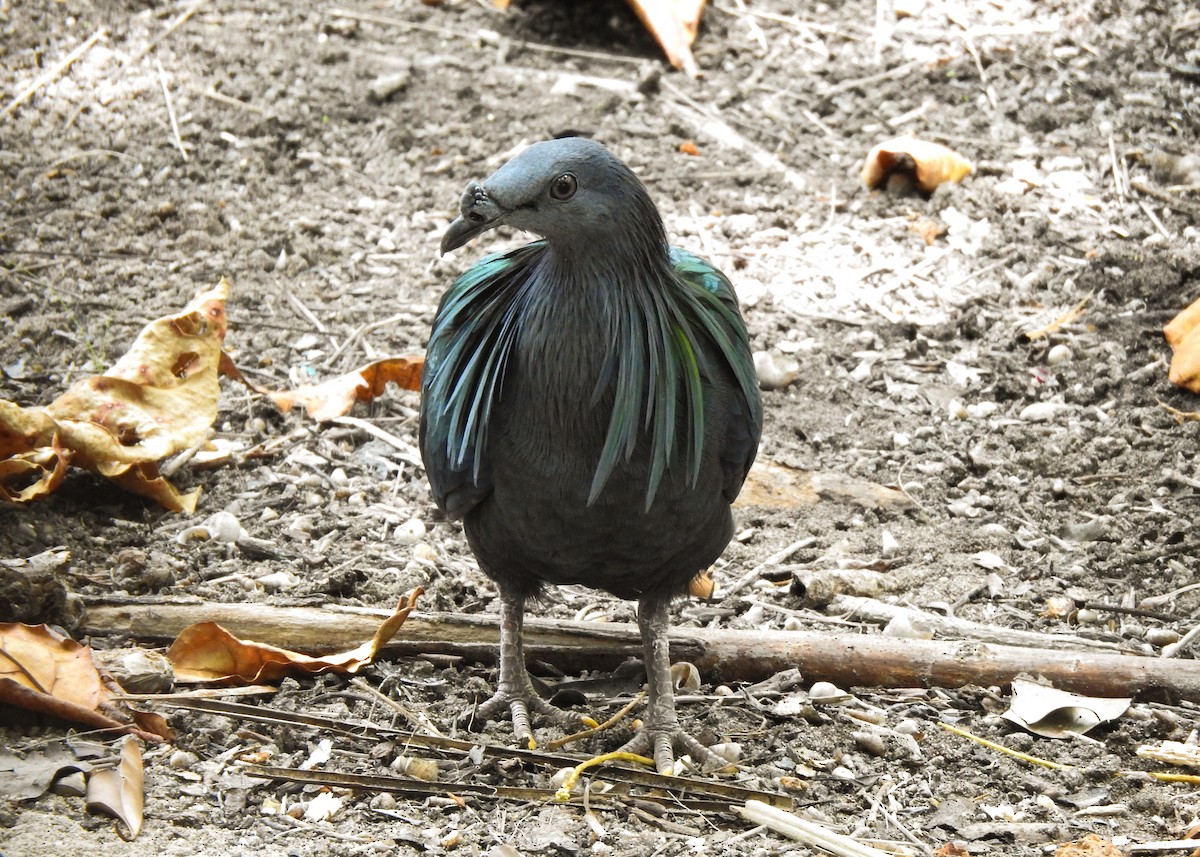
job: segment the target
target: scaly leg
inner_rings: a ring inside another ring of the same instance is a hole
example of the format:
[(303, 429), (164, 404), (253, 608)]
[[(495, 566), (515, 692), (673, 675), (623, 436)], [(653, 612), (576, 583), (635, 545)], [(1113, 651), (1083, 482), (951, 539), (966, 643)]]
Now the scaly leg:
[(522, 635), (524, 608), (524, 597), (500, 587), (500, 630), (499, 679), (497, 691), (491, 698), (478, 707), (477, 714), (481, 721), (497, 718), (507, 708), (517, 739), (533, 750), (536, 746), (531, 727), (530, 712), (544, 715), (560, 725), (568, 725), (577, 722), (566, 712), (553, 706), (538, 695), (532, 684), (525, 665)]
[(643, 643), (648, 682), (647, 714), (642, 729), (622, 749), (629, 752), (652, 756), (659, 774), (673, 771), (675, 751), (690, 755), (694, 761), (704, 769), (720, 769), (729, 767), (730, 762), (707, 748), (680, 727), (676, 712), (668, 640), (669, 614), (669, 597), (647, 598), (639, 600), (638, 621)]

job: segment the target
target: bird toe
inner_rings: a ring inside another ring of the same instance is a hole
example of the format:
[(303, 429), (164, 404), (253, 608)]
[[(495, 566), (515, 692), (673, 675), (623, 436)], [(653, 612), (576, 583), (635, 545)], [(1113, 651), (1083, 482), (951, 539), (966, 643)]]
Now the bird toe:
[(658, 774), (673, 775), (677, 773), (676, 754), (689, 757), (692, 762), (703, 773), (733, 772), (737, 767), (729, 760), (700, 743), (697, 739), (679, 727), (655, 727), (648, 724), (623, 746), (621, 751), (653, 758)]
[(464, 716), (469, 728), (480, 728), (485, 722), (501, 719), (507, 715), (512, 722), (514, 734), (518, 741), (532, 750), (536, 748), (536, 742), (531, 725), (533, 715), (540, 716), (554, 725), (565, 728), (577, 725), (578, 718), (535, 695), (516, 694), (502, 690), (496, 692), (492, 697)]

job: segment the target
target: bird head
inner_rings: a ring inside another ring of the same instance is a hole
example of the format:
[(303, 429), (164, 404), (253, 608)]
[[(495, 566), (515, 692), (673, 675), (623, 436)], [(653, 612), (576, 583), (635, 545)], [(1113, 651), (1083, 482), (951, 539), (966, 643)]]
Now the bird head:
[(656, 245), (665, 256), (666, 243), (660, 216), (641, 182), (627, 165), (601, 145), (586, 138), (572, 137), (534, 143), (502, 166), (482, 183), (470, 182), (460, 200), (460, 216), (452, 222), (443, 237), (440, 250), (443, 254), (460, 247), (471, 239), (495, 227), (507, 225), (544, 236), (553, 248), (578, 252), (596, 252), (618, 240), (628, 250), (630, 243)]

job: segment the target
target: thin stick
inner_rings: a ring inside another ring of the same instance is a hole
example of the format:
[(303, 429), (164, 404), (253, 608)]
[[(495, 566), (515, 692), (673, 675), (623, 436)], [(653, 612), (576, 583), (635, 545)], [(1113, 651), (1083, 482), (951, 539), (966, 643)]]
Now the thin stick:
[(1166, 229), (1164, 225), (1149, 205), (1143, 200), (1139, 200), (1139, 205), (1160, 234), (1167, 238), (1172, 238), (1171, 233)]
[(131, 65), (145, 56), (165, 39), (192, 17), (207, 0), (197, 0), (192, 5), (169, 24), (165, 30), (156, 36), (139, 51), (122, 64), (121, 68)]
[(1059, 763), (1012, 749), (947, 723), (938, 721), (938, 725), (944, 729), (952, 733), (968, 739), (997, 752), (1013, 757), (1026, 762), (1055, 770), (1070, 770), (1075, 769), (1074, 765)]
[(160, 84), (164, 97), (174, 141), (185, 162), (189, 160), (181, 138), (177, 120), (162, 64), (156, 59), (156, 65)]
[(264, 112), (262, 108), (221, 93), (210, 86), (210, 88), (202, 93), (204, 97), (229, 105), (237, 107), (254, 113), (261, 114)]
[(324, 368), (329, 368), (351, 347), (359, 341), (364, 335), (382, 327), (390, 327), (397, 323), (411, 318), (411, 314), (401, 313), (387, 318), (366, 323), (357, 328), (334, 352), (323, 364)]
[(751, 799), (741, 808), (734, 808), (737, 813), (751, 822), (764, 825), (774, 831), (795, 840), (842, 857), (887, 857), (887, 853), (813, 822), (803, 819), (792, 813)]
[(988, 83), (986, 75), (978, 52), (968, 31), (963, 37), (965, 45), (973, 60), (980, 78), (980, 84), (986, 97), (993, 110), (997, 109), (996, 99), (992, 90)]
[(320, 334), (328, 334), (324, 325), (306, 305), (292, 292), (288, 292), (286, 297), (289, 304), (296, 313), (303, 318), (317, 330)]
[(728, 597), (736, 594), (757, 580), (764, 570), (788, 559), (799, 550), (812, 544), (816, 541), (816, 537), (806, 537), (792, 543), (783, 549), (770, 556), (741, 577), (728, 587), (720, 592), (721, 597)]
[(1108, 136), (1108, 144), (1114, 188), (1119, 197), (1124, 198), (1128, 195), (1123, 184), (1121, 170), (1115, 147), (1114, 136), (1110, 133)]
[(423, 463), (414, 447), (392, 434), (363, 419), (349, 416), (341, 416), (330, 421), (337, 424), (348, 426), (358, 429), (379, 440), (391, 446), (400, 453), (397, 458), (416, 467), (423, 467)]
[(53, 81), (93, 46), (100, 39), (108, 34), (106, 28), (100, 28), (82, 44), (72, 51), (60, 62), (44, 73), (0, 111), (0, 117), (12, 114), (18, 106), (40, 89)]

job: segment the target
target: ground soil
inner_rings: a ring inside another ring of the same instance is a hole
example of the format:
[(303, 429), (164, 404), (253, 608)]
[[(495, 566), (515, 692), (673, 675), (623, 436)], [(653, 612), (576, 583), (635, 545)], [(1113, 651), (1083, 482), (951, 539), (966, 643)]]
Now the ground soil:
[[(722, 0), (709, 6), (697, 46), (699, 81), (670, 70), (625, 4), (518, 0), (506, 14), (479, 0), (276, 3), (224, 0), (190, 3), (0, 0), (1, 89), (5, 104), (95, 32), (103, 36), (64, 73), (0, 117), (0, 398), (38, 405), (119, 358), (146, 320), (172, 312), (224, 274), (233, 282), (228, 349), (254, 381), (279, 387), (348, 370), (378, 355), (420, 352), (441, 290), (478, 255), (525, 239), (504, 232), (441, 259), (436, 246), (467, 180), (483, 178), (522, 144), (571, 130), (614, 148), (647, 182), (675, 243), (711, 257), (734, 278), (756, 348), (799, 362), (799, 380), (767, 393), (763, 461), (900, 488), (912, 502), (881, 509), (841, 496), (798, 509), (739, 507), (739, 534), (715, 572), (726, 585), (793, 542), (813, 538), (786, 562), (801, 569), (902, 568), (905, 585), (886, 600), (1004, 627), (1092, 637), (1152, 656), (1194, 623), (1200, 592), (1159, 599), (1144, 615), (1120, 612), (1195, 581), (1199, 422), (1176, 420), (1167, 408), (1196, 411), (1196, 398), (1169, 385), (1162, 324), (1199, 294), (1200, 14), (1188, 0), (927, 3), (912, 17), (877, 14), (876, 4)], [(495, 589), (474, 566), (459, 527), (436, 513), (419, 467), (360, 430), (282, 414), (232, 381), (224, 387), (216, 436), (251, 446), (284, 437), (276, 452), (208, 470), (180, 469), (175, 481), (204, 490), (196, 516), (174, 515), (78, 470), (48, 501), (0, 510), (0, 556), (27, 557), (59, 545), (71, 552), (61, 580), (80, 597), (386, 606), (419, 583), (425, 609), (495, 615)], [(1112, 774), (1161, 768), (1135, 754), (1138, 745), (1191, 735), (1198, 710), (1187, 701), (1140, 700), (1129, 715), (1074, 741), (1034, 737), (1001, 719), (1007, 687), (859, 689), (842, 706), (786, 711), (769, 695), (714, 696), (715, 675), (680, 713), (698, 735), (743, 745), (738, 783), (791, 794), (799, 807), (843, 832), (933, 850), (951, 841), (976, 854), (1043, 853), (1087, 833), (1139, 842), (1183, 837), (1200, 809), (1195, 786)], [(725, 813), (645, 815), (618, 801), (597, 809), (601, 839), (576, 807), (510, 800), (398, 799), (354, 791), (332, 821), (290, 823), (267, 811), (280, 800), (305, 803), (315, 792), (243, 776), (232, 765), (246, 753), (295, 766), (323, 734), (166, 709), (179, 748), (147, 753), (146, 829), (131, 845), (74, 797), (0, 803), (0, 850), (6, 855), (475, 853), (775, 854), (808, 852)], [(976, 163), (973, 175), (928, 197), (866, 191), (857, 173), (873, 144), (904, 131), (949, 144)], [(382, 662), (365, 675), (446, 730), (494, 684), (492, 664), (412, 659)], [(790, 588), (765, 582), (709, 605), (681, 604), (675, 624), (738, 628), (829, 628)], [(340, 718), (391, 721), (342, 678), (294, 681), (260, 704)], [(533, 613), (630, 621), (634, 605), (585, 589), (551, 591)], [(280, 552), (274, 556), (175, 537), (221, 509)], [(354, 414), (414, 444), (417, 395), (394, 390)], [(388, 774), (389, 748), (338, 737), (330, 769)], [(487, 761), (453, 771), (462, 781), (545, 787), (545, 771)], [(2, 742), (26, 754), (67, 728), (6, 710)], [(1037, 768), (937, 728), (949, 721), (1007, 746), (1074, 767)], [(863, 718), (916, 741), (917, 754), (862, 737)], [(1027, 336), (1083, 302), (1082, 311), (1044, 336)], [(186, 159), (175, 145), (162, 85), (168, 89)], [(506, 745), (512, 733), (492, 723), (480, 739)]]

